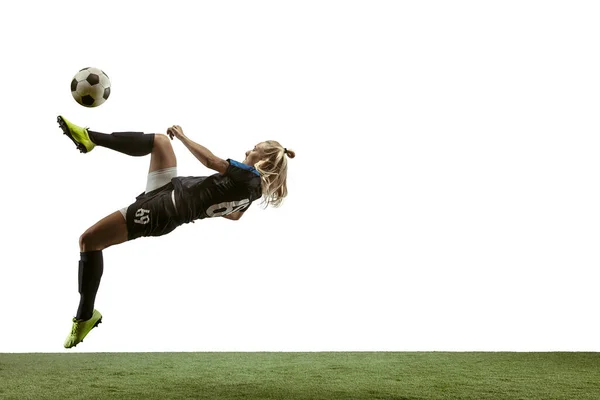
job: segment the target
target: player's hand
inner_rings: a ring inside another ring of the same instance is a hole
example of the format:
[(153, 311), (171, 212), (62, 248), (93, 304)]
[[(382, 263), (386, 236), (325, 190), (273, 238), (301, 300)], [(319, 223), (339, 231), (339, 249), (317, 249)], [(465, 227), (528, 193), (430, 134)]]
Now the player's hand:
[(185, 136), (182, 129), (179, 125), (173, 125), (173, 126), (167, 129), (167, 134), (170, 138), (172, 141), (174, 137), (180, 139)]

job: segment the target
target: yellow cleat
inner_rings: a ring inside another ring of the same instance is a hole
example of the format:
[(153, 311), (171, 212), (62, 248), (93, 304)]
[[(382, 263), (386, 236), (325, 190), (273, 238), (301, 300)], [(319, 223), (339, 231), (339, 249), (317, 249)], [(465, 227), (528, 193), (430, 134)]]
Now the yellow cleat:
[(86, 153), (92, 150), (96, 146), (91, 140), (88, 133), (87, 128), (80, 127), (70, 122), (63, 117), (58, 115), (57, 121), (63, 132), (66, 135), (74, 142), (76, 146), (82, 153)]
[(75, 347), (78, 343), (83, 342), (83, 340), (92, 329), (96, 327), (100, 324), (102, 320), (102, 316), (100, 312), (94, 309), (92, 317), (89, 319), (84, 321), (73, 318), (73, 324), (71, 332), (65, 341), (64, 346), (66, 348), (70, 348)]

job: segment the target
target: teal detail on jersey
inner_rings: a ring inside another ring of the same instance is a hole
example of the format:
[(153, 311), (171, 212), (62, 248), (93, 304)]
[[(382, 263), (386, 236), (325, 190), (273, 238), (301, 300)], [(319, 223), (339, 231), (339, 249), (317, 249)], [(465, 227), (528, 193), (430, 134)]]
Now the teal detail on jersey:
[(253, 167), (246, 164), (241, 163), (231, 159), (229, 159), (230, 164), (236, 167), (252, 172), (257, 175), (260, 176), (260, 173)]

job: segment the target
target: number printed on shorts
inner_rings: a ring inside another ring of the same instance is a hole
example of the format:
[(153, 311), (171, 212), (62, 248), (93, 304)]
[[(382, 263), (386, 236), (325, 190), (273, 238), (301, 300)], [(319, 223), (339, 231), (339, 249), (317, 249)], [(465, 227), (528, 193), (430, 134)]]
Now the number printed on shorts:
[(141, 208), (136, 211), (135, 215), (136, 219), (134, 219), (134, 222), (140, 224), (146, 224), (150, 222), (150, 218), (148, 214), (150, 213), (150, 210), (149, 210)]
[(212, 206), (207, 209), (206, 213), (208, 217), (220, 217), (231, 213), (236, 212), (242, 209), (249, 204), (249, 199), (242, 199), (244, 200), (237, 201), (223, 202)]

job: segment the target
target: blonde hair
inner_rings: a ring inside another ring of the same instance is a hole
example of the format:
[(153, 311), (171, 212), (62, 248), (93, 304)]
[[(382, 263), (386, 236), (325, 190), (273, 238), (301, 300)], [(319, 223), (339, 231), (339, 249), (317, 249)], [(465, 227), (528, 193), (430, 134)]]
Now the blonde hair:
[(265, 209), (270, 205), (279, 208), (284, 198), (288, 195), (286, 182), (287, 176), (287, 158), (295, 158), (295, 152), (289, 149), (285, 149), (276, 141), (269, 140), (263, 142), (262, 157), (260, 161), (256, 162), (254, 166), (261, 176), (263, 200), (261, 204), (265, 204)]

